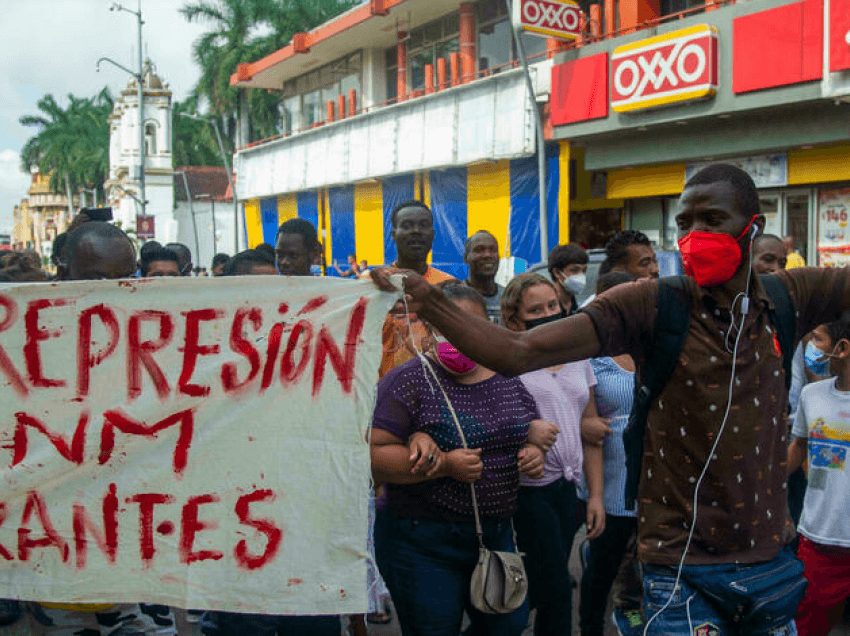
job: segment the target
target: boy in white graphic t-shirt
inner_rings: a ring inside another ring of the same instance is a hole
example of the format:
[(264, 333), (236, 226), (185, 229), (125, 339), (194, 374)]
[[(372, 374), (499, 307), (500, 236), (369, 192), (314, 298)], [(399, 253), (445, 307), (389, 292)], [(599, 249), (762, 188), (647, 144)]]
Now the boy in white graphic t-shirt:
[(845, 601), (850, 595), (850, 473), (850, 327), (850, 311), (845, 311), (840, 320), (818, 328), (808, 346), (810, 353), (828, 359), (830, 372), (836, 377), (807, 385), (802, 390), (792, 432), (794, 438), (788, 449), (789, 475), (800, 466), (804, 458), (808, 460), (808, 484), (799, 529), (801, 536), (798, 555), (805, 565), (805, 577), (810, 582), (796, 618), (799, 636), (827, 635), (840, 619)]

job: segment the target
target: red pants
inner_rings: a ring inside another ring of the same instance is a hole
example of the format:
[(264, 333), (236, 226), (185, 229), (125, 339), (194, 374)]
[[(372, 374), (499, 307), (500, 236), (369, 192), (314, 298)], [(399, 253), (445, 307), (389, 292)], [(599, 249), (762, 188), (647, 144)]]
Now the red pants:
[(804, 574), (809, 583), (805, 596), (799, 607), (796, 619), (799, 636), (826, 636), (841, 618), (845, 601), (850, 595), (850, 548), (836, 548), (814, 543), (801, 536), (798, 552), (798, 557), (803, 561), (805, 568)]

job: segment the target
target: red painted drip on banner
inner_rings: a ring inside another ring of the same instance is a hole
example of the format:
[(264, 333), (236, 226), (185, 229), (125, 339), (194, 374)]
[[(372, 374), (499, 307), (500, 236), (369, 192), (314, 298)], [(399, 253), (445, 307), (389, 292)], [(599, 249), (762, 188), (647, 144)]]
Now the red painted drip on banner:
[(86, 531), (90, 532), (96, 544), (106, 557), (109, 563), (115, 563), (117, 557), (118, 541), (118, 501), (115, 484), (111, 483), (102, 503), (103, 533), (90, 518), (81, 502), (74, 502), (73, 507), (73, 527), (75, 544), (76, 568), (81, 571), (86, 568), (88, 547), (89, 542), (86, 536)]
[(266, 362), (263, 373), (260, 390), (261, 393), (268, 389), (272, 382), (278, 356), (280, 349), (284, 324), (276, 323), (269, 332), (266, 358)]
[(126, 503), (139, 503), (139, 527), (140, 555), (145, 568), (150, 566), (155, 555), (155, 547), (153, 537), (153, 528), (154, 506), (159, 505), (175, 503), (174, 496), (158, 493), (142, 493), (126, 498)]
[(200, 332), (200, 323), (220, 319), (225, 314), (222, 310), (206, 308), (187, 312), (183, 312), (186, 322), (185, 340), (184, 345), (180, 350), (184, 353), (182, 370), (178, 382), (178, 392), (193, 397), (201, 397), (209, 395), (211, 390), (209, 386), (195, 384), (191, 382), (198, 358), (201, 356), (218, 354), (220, 349), (219, 345), (203, 345), (199, 344)]
[(237, 378), (237, 364), (232, 362), (225, 363), (222, 367), (221, 375), (223, 387), (226, 393), (244, 393), (259, 373), (261, 366), (260, 354), (250, 341), (244, 335), (244, 324), (247, 318), (251, 323), (255, 333), (262, 328), (262, 312), (259, 308), (253, 307), (248, 309), (244, 308), (238, 310), (234, 317), (230, 337), (230, 346), (232, 350), (246, 358), (250, 364), (250, 370), (246, 378), (240, 382)]
[[(37, 491), (31, 490), (28, 494), (24, 507), (20, 526), (18, 530), (18, 557), (20, 561), (28, 561), (32, 548), (46, 547), (52, 545), (57, 548), (63, 562), (68, 562), (70, 552), (68, 544), (56, 530), (50, 519), (45, 501)], [(45, 536), (37, 539), (30, 538), (31, 531), (27, 526), (34, 512)]]
[(62, 457), (75, 464), (79, 465), (83, 464), (87, 428), (89, 421), (89, 413), (85, 411), (79, 415), (78, 425), (70, 442), (60, 433), (51, 430), (43, 423), (35, 417), (23, 412), (17, 412), (15, 416), (17, 420), (13, 438), (13, 457), (11, 465), (13, 467), (19, 464), (26, 458), (28, 447), (28, 427), (37, 430), (47, 437)]
[(329, 300), (327, 296), (320, 296), (309, 300), (304, 306), (298, 313), (297, 316), (302, 316), (317, 310), (326, 304)]
[[(281, 360), (280, 370), (281, 376), (281, 384), (285, 387), (295, 383), (303, 373), (309, 362), (313, 333), (313, 327), (311, 323), (305, 320), (301, 320), (292, 327), (286, 349)], [(301, 356), (296, 366), (293, 360), (293, 353), (300, 340), (300, 346)], [(302, 333), (306, 336), (301, 338)]]
[(65, 306), (71, 303), (67, 299), (61, 298), (54, 299), (43, 299), (33, 300), (28, 303), (24, 319), (26, 338), (26, 342), (23, 348), (28, 378), (32, 386), (40, 388), (62, 387), (66, 385), (65, 380), (52, 379), (44, 377), (39, 343), (61, 336), (61, 331), (44, 329), (40, 324), (40, 312), (49, 308)]
[(266, 547), (262, 554), (254, 555), (249, 552), (246, 539), (240, 540), (234, 548), (234, 556), (239, 567), (250, 571), (259, 569), (271, 562), (277, 556), (283, 537), (283, 532), (272, 520), (265, 518), (255, 519), (250, 516), (250, 504), (257, 502), (273, 502), (276, 497), (271, 489), (262, 489), (244, 495), (239, 498), (235, 506), (235, 512), (241, 524), (252, 527), (259, 533), (266, 536)]
[(196, 535), (206, 529), (216, 529), (219, 524), (215, 521), (203, 521), (198, 518), (199, 506), (206, 504), (215, 503), (221, 500), (216, 494), (205, 494), (189, 498), (183, 507), (181, 519), (181, 532), (179, 545), (180, 561), (187, 564), (207, 560), (219, 560), (223, 558), (223, 552), (216, 550), (193, 550)]
[[(23, 376), (14, 365), (6, 352), (4, 348), (0, 347), (0, 369), (6, 376), (10, 384), (19, 397), (25, 397), (29, 394), (29, 390), (26, 385)], [(16, 323), (18, 315), (17, 305), (12, 299), (5, 295), (0, 295), (0, 305), (5, 311), (5, 317), (0, 325), (0, 333), (4, 332)]]
[[(141, 396), (142, 386), (141, 366), (145, 368), (152, 380), (159, 399), (163, 401), (169, 396), (170, 388), (167, 379), (161, 368), (153, 358), (153, 354), (169, 344), (174, 334), (174, 323), (172, 317), (166, 312), (149, 310), (135, 313), (128, 320), (127, 341), (128, 339), (127, 367), (128, 403)], [(159, 330), (159, 337), (154, 340), (141, 340), (141, 327), (144, 322), (158, 322)]]
[(173, 471), (179, 480), (186, 467), (188, 460), (188, 453), (192, 442), (194, 427), (194, 408), (190, 408), (171, 415), (153, 425), (149, 425), (128, 416), (119, 409), (111, 410), (104, 413), (104, 424), (101, 434), (101, 445), (99, 459), (99, 464), (106, 464), (111, 458), (115, 443), (115, 428), (126, 434), (130, 434), (150, 438), (156, 438), (158, 433), (170, 427), (179, 425), (179, 433), (173, 456)]
[[(99, 304), (81, 311), (78, 322), (77, 365), (78, 369), (77, 398), (84, 398), (89, 394), (90, 373), (93, 368), (98, 365), (116, 350), (119, 339), (119, 324), (114, 312), (103, 304)], [(92, 324), (94, 315), (98, 317), (109, 334), (108, 344), (102, 349), (96, 352), (91, 351)]]
[[(7, 519), (8, 513), (7, 508), (5, 503), (0, 502), (0, 528), (4, 525)], [(4, 545), (0, 544), (0, 557), (10, 562), (14, 558), (12, 554)]]
[(317, 396), (320, 392), (324, 377), (326, 358), (330, 359), (333, 368), (342, 387), (343, 392), (347, 394), (351, 392), (353, 383), (356, 353), (359, 339), (364, 325), (367, 303), (367, 299), (361, 298), (352, 310), (344, 346), (345, 352), (344, 356), (340, 353), (339, 349), (324, 325), (320, 331), (317, 341), (313, 379), (312, 396)]

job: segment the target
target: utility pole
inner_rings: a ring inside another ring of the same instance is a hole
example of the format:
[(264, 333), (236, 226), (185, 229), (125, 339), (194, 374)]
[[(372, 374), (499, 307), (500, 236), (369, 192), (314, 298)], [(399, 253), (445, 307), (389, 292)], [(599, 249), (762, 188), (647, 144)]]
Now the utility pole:
[(141, 8), (141, 0), (138, 0), (138, 10), (134, 11), (118, 3), (113, 3), (110, 7), (109, 11), (123, 11), (136, 15), (138, 28), (137, 44), (138, 50), (138, 73), (133, 72), (122, 65), (106, 57), (101, 57), (97, 63), (98, 73), (101, 61), (106, 61), (132, 75), (137, 80), (137, 92), (139, 104), (139, 165), (140, 169), (139, 178), (139, 196), (136, 200), (141, 209), (141, 215), (146, 215), (146, 206), (145, 145), (144, 85), (144, 72), (142, 30), (143, 23)]
[(206, 193), (195, 195), (195, 199), (202, 200), (209, 200), (211, 207), (212, 225), (213, 251), (214, 256), (217, 252), (217, 233), (215, 215), (214, 203), (214, 199), (213, 195)]
[(193, 199), (188, 184), (187, 176), (185, 171), (174, 171), (175, 175), (181, 175), (186, 196), (189, 205), (189, 209), (192, 222), (193, 232), (194, 236), (195, 250), (194, 254), (196, 258), (200, 259), (199, 241), (196, 220), (193, 205)]
[[(509, 17), (509, 21), (513, 36), (524, 72), (530, 101), (530, 106), (535, 123), (537, 143), (538, 173), (539, 183), (539, 216), (541, 261), (548, 261), (548, 222), (547, 191), (546, 146), (542, 120), (539, 108), (536, 101), (534, 88), (525, 54), (524, 47), (513, 19)], [(512, 0), (505, 0), (509, 16), (513, 16)]]
[(222, 160), (233, 196), (234, 214), (233, 226), (234, 236), (234, 255), (239, 252), (239, 210), (237, 197), (231, 171), (226, 156), (218, 124), (215, 118), (208, 119), (191, 113), (184, 112), (179, 115), (192, 119), (205, 122), (211, 125), (214, 129)]

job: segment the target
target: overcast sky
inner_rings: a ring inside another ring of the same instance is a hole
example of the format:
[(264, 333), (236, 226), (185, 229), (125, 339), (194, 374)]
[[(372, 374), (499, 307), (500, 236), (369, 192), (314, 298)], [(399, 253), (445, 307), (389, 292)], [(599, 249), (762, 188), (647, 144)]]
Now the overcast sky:
[[(43, 94), (51, 93), (66, 107), (68, 92), (78, 96), (92, 96), (104, 86), (109, 86), (115, 96), (130, 77), (112, 65), (102, 64), (100, 74), (95, 71), (96, 60), (104, 55), (132, 69), (136, 68), (137, 25), (135, 15), (125, 12), (109, 12), (114, 0), (2, 0), (4, 33), (0, 39), (0, 182), (0, 231), (11, 232), (13, 208), (26, 194), (30, 177), (19, 170), (19, 152), (26, 141), (37, 129), (21, 126), (17, 121), (22, 115), (39, 113), (36, 103)], [(186, 0), (142, 0), (144, 48), (163, 80), (170, 84), (176, 100), (185, 99), (201, 72), (192, 60), (191, 45), (207, 28), (204, 24), (189, 23), (177, 12)], [(122, 0), (125, 5), (135, 10), (138, 0)]]

